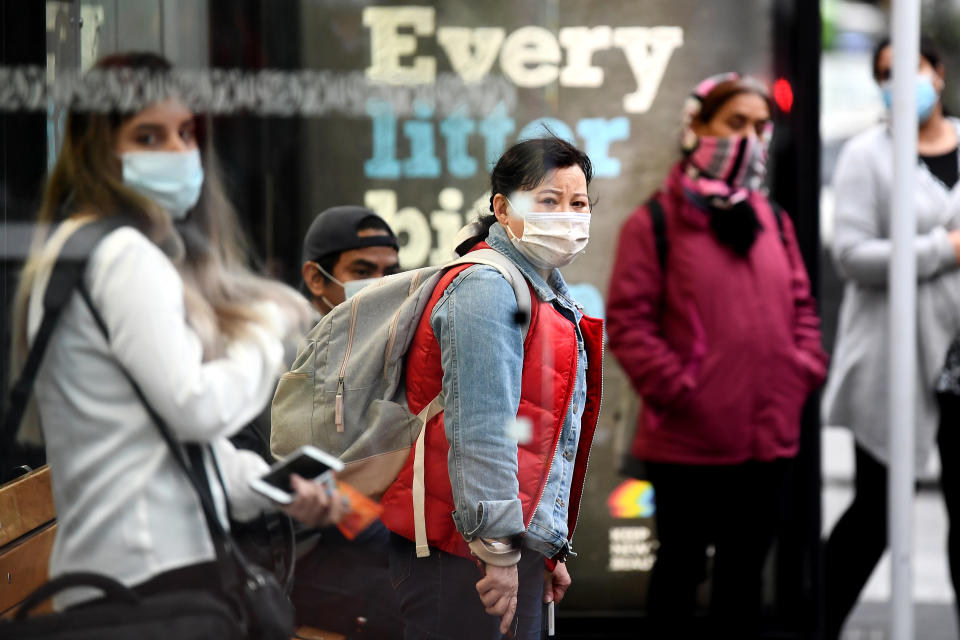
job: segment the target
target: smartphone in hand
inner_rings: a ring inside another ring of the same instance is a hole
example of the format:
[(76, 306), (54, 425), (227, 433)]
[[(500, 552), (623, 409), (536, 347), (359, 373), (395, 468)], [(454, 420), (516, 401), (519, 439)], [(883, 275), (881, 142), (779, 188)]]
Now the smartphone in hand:
[(293, 491), (289, 477), (294, 473), (306, 479), (319, 483), (328, 482), (332, 492), (334, 485), (333, 473), (343, 470), (343, 464), (338, 458), (311, 445), (304, 445), (277, 462), (262, 476), (250, 479), (249, 484), (253, 490), (280, 504), (290, 504), (293, 500)]

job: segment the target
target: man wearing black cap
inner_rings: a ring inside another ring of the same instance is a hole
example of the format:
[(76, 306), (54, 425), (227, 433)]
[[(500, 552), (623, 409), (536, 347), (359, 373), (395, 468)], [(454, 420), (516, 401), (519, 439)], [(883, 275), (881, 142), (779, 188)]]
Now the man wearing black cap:
[(381, 277), (399, 271), (397, 238), (385, 221), (371, 210), (357, 206), (339, 206), (324, 210), (313, 220), (304, 239), (302, 254), (302, 275), (304, 292), (322, 315), (346, 299), (345, 282)]
[[(300, 554), (297, 559), (291, 598), (295, 606), (297, 623), (320, 627), (350, 636), (390, 639), (402, 637), (402, 625), (397, 598), (389, 578), (387, 556), (389, 533), (378, 520), (354, 540), (348, 540), (333, 526), (318, 531), (302, 531), (298, 534)], [(302, 291), (322, 315), (346, 299), (351, 282), (390, 275), (399, 271), (397, 238), (387, 223), (370, 209), (357, 206), (339, 206), (324, 210), (313, 220), (304, 239), (302, 254)]]

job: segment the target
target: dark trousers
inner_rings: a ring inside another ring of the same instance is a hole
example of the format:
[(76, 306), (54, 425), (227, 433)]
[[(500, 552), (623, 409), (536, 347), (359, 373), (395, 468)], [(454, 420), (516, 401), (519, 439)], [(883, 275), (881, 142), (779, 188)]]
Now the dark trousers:
[[(735, 465), (687, 465), (647, 462), (648, 477), (654, 486), (656, 510), (655, 514), (659, 546), (649, 588), (648, 609), (652, 638), (735, 638), (742, 640), (758, 637), (762, 597), (762, 572), (780, 517), (783, 496), (791, 467), (791, 460), (782, 459), (770, 462), (752, 461)], [(696, 618), (697, 590), (708, 574), (707, 548), (712, 544), (714, 548), (709, 615), (705, 620)]]
[(297, 623), (310, 625), (343, 634), (350, 638), (400, 639), (403, 634), (398, 601), (389, 581), (388, 566), (389, 532), (379, 520), (353, 540), (346, 539), (335, 526), (322, 529), (322, 537), (315, 547), (297, 561), (291, 598), (295, 606)]
[(941, 460), (941, 486), (948, 518), (947, 549), (951, 580), (954, 591), (955, 612), (960, 626), (960, 466), (960, 402), (960, 397), (950, 394), (942, 394), (940, 398), (941, 413), (938, 434), (938, 447)]
[[(499, 632), (500, 618), (487, 614), (476, 590), (476, 583), (484, 576), (476, 562), (432, 548), (427, 558), (416, 558), (414, 543), (396, 534), (390, 534), (390, 578), (399, 600), (404, 624), (404, 636), (407, 640), (438, 639), (461, 640), (499, 640), (501, 636)], [(518, 565), (519, 583), (518, 603), (513, 637), (526, 640), (538, 640), (541, 636), (542, 604), (544, 585), (544, 557), (538, 553), (523, 549), (523, 555)]]
[[(886, 465), (876, 459), (858, 445), (855, 454), (855, 495), (853, 501), (835, 525), (827, 540), (824, 557), (825, 640), (833, 640), (839, 638), (843, 625), (857, 601), (862, 590), (888, 545), (888, 471)], [(956, 598), (960, 581), (960, 532), (956, 525), (960, 520), (960, 471), (957, 467), (960, 462), (960, 397), (950, 394), (943, 394), (939, 396), (940, 416), (938, 443), (942, 469), (941, 482), (948, 515), (948, 536), (947, 547), (951, 577)]]

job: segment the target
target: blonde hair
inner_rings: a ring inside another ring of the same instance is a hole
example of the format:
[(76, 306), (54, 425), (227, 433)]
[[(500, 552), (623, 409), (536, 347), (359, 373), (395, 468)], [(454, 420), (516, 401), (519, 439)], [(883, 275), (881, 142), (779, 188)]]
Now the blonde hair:
[(188, 320), (201, 337), (208, 358), (222, 355), (226, 341), (243, 336), (249, 322), (260, 322), (260, 317), (252, 303), (267, 299), (277, 304), (287, 319), (287, 325), (305, 331), (314, 315), (307, 300), (294, 289), (275, 280), (261, 276), (248, 266), (248, 245), (239, 223), (235, 209), (225, 194), (218, 165), (212, 153), (207, 153), (204, 162), (205, 178), (200, 200), (187, 221), (176, 225), (183, 250), (178, 268), (183, 279)]
[[(118, 128), (136, 113), (90, 113), (70, 111), (63, 146), (47, 182), (37, 220), (37, 229), (30, 257), (23, 270), (14, 301), (11, 370), (15, 379), (28, 353), (26, 324), (29, 297), (38, 272), (53, 260), (49, 252), (41, 251), (53, 226), (65, 221), (83, 222), (123, 214), (171, 259), (183, 279), (187, 320), (201, 338), (206, 360), (221, 356), (228, 342), (245, 336), (252, 323), (264, 322), (254, 303), (268, 299), (279, 306), (290, 328), (305, 330), (312, 316), (308, 302), (295, 290), (279, 282), (260, 276), (247, 265), (246, 246), (234, 208), (225, 195), (209, 137), (202, 152), (205, 177), (200, 199), (187, 220), (174, 226), (169, 216), (157, 204), (123, 184), (121, 163), (113, 150)], [(135, 66), (166, 72), (170, 64), (153, 54), (120, 54), (101, 61), (96, 68)]]

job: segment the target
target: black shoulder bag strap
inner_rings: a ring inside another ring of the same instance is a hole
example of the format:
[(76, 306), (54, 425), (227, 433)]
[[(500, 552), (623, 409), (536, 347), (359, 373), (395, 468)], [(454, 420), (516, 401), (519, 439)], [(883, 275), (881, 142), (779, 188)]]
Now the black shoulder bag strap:
[(654, 195), (647, 203), (647, 207), (650, 214), (653, 228), (655, 245), (659, 264), (662, 272), (665, 274), (669, 246), (666, 233), (666, 217), (665, 212), (659, 200), (658, 195)]
[[(216, 512), (208, 478), (203, 461), (203, 449), (210, 449), (209, 445), (178, 442), (164, 420), (149, 402), (141, 388), (129, 372), (118, 361), (117, 366), (127, 379), (131, 387), (167, 445), (176, 463), (185, 473), (198, 497), (215, 550), (221, 583), (228, 594), (238, 589), (240, 576), (234, 569), (247, 569), (246, 562), (239, 553)], [(105, 322), (94, 304), (86, 287), (82, 281), (77, 285), (82, 298), (108, 343), (110, 339), (108, 329)], [(224, 496), (227, 490), (223, 486)]]
[(783, 219), (782, 218), (785, 212), (779, 204), (769, 199), (770, 206), (777, 225), (780, 239), (784, 247), (787, 247), (787, 241), (784, 229)]
[(19, 377), (11, 388), (9, 403), (0, 430), (4, 452), (13, 452), (18, 429), (28, 405), (32, 388), (54, 329), (76, 286), (82, 281), (90, 255), (101, 240), (113, 230), (130, 223), (128, 219), (118, 216), (111, 216), (85, 224), (71, 234), (64, 244), (54, 266), (43, 298), (43, 318)]

